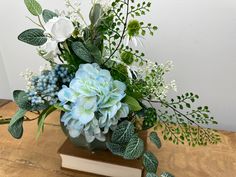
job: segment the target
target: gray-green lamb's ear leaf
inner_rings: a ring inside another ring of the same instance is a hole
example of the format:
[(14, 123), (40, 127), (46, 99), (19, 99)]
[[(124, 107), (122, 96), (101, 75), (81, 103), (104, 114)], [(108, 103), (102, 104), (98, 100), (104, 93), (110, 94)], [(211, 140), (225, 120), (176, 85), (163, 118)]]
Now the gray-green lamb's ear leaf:
[(102, 62), (102, 56), (101, 52), (98, 48), (98, 46), (97, 48), (94, 44), (93, 45), (91, 41), (87, 41), (85, 44), (86, 47), (89, 51), (95, 60), (96, 63), (101, 64)]
[(17, 139), (20, 139), (22, 137), (23, 133), (23, 126), (22, 126), (24, 119), (24, 115), (25, 115), (27, 111), (23, 109), (19, 109), (16, 113), (12, 118), (9, 125), (8, 130), (13, 137)]
[(125, 147), (121, 145), (109, 142), (108, 143), (107, 141), (106, 146), (112, 153), (112, 154), (120, 156), (123, 156), (124, 155)]
[(100, 23), (100, 19), (102, 15), (103, 11), (101, 4), (96, 3), (92, 8), (89, 15), (90, 20), (92, 25), (99, 25)]
[(172, 175), (172, 174), (168, 172), (165, 172), (161, 174), (161, 177), (174, 177), (174, 175)]
[(25, 91), (20, 90), (16, 90), (13, 92), (13, 96), (14, 100), (18, 106), (22, 109), (29, 111), (40, 111), (45, 109), (49, 107), (47, 104), (40, 104), (32, 106), (30, 101), (28, 100), (28, 96)]
[(157, 171), (158, 163), (158, 161), (154, 154), (148, 151), (144, 153), (143, 156), (143, 164), (147, 172), (154, 173), (158, 172)]
[(138, 135), (134, 134), (136, 135), (133, 135), (128, 144), (125, 150), (124, 155), (124, 159), (128, 159), (131, 160), (139, 158), (143, 153), (144, 149), (144, 144), (143, 140), (138, 137)]
[(113, 133), (111, 139), (112, 142), (117, 144), (124, 145), (128, 143), (133, 135), (134, 135), (134, 127), (133, 123), (130, 122), (126, 120), (126, 121), (121, 122), (117, 127)]
[(150, 173), (149, 171), (146, 175), (146, 177), (159, 177), (154, 173)]
[(84, 45), (82, 42), (77, 41), (77, 42), (72, 43), (72, 49), (74, 52), (80, 59), (90, 63), (93, 62), (93, 58), (89, 51), (88, 50)]
[(149, 137), (151, 141), (152, 142), (158, 147), (156, 148), (161, 148), (161, 141), (156, 132), (151, 132), (149, 136)]
[(19, 90), (15, 90), (13, 93), (13, 96), (14, 100), (18, 106), (22, 109), (27, 110), (31, 110), (32, 108), (32, 107), (28, 99), (28, 95), (24, 92), (26, 91)]
[(40, 4), (35, 0), (24, 0), (24, 2), (27, 8), (32, 15), (37, 16), (41, 15), (42, 13), (42, 8)]
[(58, 17), (58, 15), (54, 12), (47, 9), (45, 9), (44, 11), (43, 9), (42, 15), (45, 23), (46, 23), (51, 19), (54, 17)]
[(128, 104), (129, 108), (133, 111), (140, 111), (142, 108), (139, 103), (136, 99), (132, 97), (127, 95), (124, 100), (124, 102)]
[(37, 28), (35, 29), (30, 29), (23, 32), (18, 36), (18, 39), (21, 41), (34, 46), (40, 46), (46, 43), (47, 42), (47, 38), (44, 34), (44, 31), (41, 29), (37, 29)]

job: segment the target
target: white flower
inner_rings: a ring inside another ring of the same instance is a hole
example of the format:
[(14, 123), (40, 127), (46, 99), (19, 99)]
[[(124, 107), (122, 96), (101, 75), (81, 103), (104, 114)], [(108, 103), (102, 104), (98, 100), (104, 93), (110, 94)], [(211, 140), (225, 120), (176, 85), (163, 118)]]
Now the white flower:
[(47, 59), (52, 59), (56, 57), (58, 56), (56, 55), (61, 53), (60, 52), (58, 48), (58, 44), (57, 41), (53, 40), (49, 38), (48, 38), (47, 42), (42, 46), (40, 46), (39, 50), (44, 53), (43, 57)]
[(68, 18), (64, 17), (55, 17), (51, 19), (45, 24), (45, 34), (49, 34), (52, 38), (54, 40), (58, 42), (62, 42), (69, 38), (72, 34), (74, 30), (74, 26), (73, 24)]
[(127, 35), (126, 36), (124, 40), (124, 44), (125, 46), (129, 46), (130, 44), (130, 43), (134, 45), (135, 47), (140, 46), (144, 47), (143, 46), (143, 42), (142, 41), (144, 38), (140, 35), (131, 37)]
[(138, 71), (136, 66), (128, 66), (127, 64), (127, 68), (128, 76), (129, 78), (134, 79), (138, 77), (137, 75), (137, 71)]
[(174, 81), (173, 79), (170, 83), (170, 88), (174, 90), (176, 93), (177, 91), (177, 87), (175, 79)]

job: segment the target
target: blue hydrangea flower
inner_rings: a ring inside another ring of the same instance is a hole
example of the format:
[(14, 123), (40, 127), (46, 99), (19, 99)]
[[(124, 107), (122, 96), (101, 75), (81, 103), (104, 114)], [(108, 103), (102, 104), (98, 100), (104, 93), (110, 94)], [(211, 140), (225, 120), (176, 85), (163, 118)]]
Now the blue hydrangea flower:
[(61, 120), (69, 131), (70, 136), (74, 138), (80, 136), (80, 133), (84, 135), (89, 143), (93, 141), (95, 138), (101, 141), (105, 141), (105, 135), (108, 131), (116, 126), (120, 118), (124, 118), (128, 116), (129, 110), (128, 105), (121, 102), (121, 101), (125, 96), (126, 85), (118, 80), (113, 80), (108, 70), (101, 69), (98, 64), (94, 63), (95, 64), (81, 64), (76, 74), (74, 79), (70, 82), (69, 87), (64, 86), (58, 93), (58, 97), (61, 103), (67, 111), (66, 111)]

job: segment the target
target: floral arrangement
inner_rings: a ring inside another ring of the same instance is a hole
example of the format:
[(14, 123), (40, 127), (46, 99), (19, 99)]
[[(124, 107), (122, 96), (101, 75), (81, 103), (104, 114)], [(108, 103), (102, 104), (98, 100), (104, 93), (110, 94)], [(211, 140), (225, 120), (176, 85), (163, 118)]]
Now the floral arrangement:
[[(19, 35), (18, 39), (30, 45), (37, 46), (38, 54), (49, 63), (49, 67), (41, 70), (39, 74), (35, 74), (29, 71), (24, 75), (27, 81), (27, 87), (25, 91), (19, 90), (13, 91), (14, 99), (19, 109), (10, 121), (9, 131), (14, 138), (21, 138), (23, 134), (23, 122), (28, 119), (24, 116), (27, 111), (39, 112), (38, 121), (38, 137), (44, 128), (44, 121), (49, 114), (57, 110), (64, 112), (61, 121), (69, 132), (69, 136), (75, 138), (83, 135), (89, 144), (96, 140), (105, 142), (108, 149), (114, 154), (127, 159), (142, 159), (148, 177), (156, 177), (158, 161), (154, 154), (145, 148), (145, 141), (139, 133), (150, 129), (149, 139), (160, 149), (161, 143), (157, 131), (162, 133), (164, 140), (169, 140), (176, 144), (182, 144), (187, 143), (191, 146), (213, 144), (219, 143), (220, 138), (215, 130), (200, 127), (204, 125), (218, 123), (209, 114), (208, 106), (198, 107), (191, 105), (200, 97), (190, 92), (169, 100), (167, 96), (170, 89), (176, 91), (175, 81), (167, 82), (165, 76), (172, 68), (172, 63), (160, 64), (148, 60), (143, 52), (137, 50), (137, 45), (142, 46), (146, 35), (153, 35), (157, 28), (150, 23), (141, 22), (138, 18), (150, 11), (151, 3), (146, 1), (122, 0), (105, 1), (95, 0), (91, 1), (91, 9), (89, 15), (89, 22), (86, 21), (81, 12), (80, 4), (66, 0), (67, 12), (52, 11), (45, 9), (35, 0), (24, 0), (26, 6), (31, 14), (36, 17), (38, 21), (29, 18), (37, 27), (25, 31)], [(172, 177), (171, 173), (163, 172), (161, 177)]]

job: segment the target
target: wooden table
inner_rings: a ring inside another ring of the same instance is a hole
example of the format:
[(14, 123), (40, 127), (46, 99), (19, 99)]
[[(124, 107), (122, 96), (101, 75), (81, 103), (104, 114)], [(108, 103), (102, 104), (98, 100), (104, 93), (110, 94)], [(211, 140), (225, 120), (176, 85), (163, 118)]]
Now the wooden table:
[[(0, 130), (0, 177), (93, 177), (97, 176), (83, 173), (78, 173), (60, 169), (61, 160), (57, 152), (58, 149), (66, 139), (59, 126), (58, 113), (54, 113), (47, 119), (47, 123), (43, 135), (36, 141), (37, 122), (24, 122), (24, 137), (20, 140), (16, 140), (11, 137), (7, 130), (7, 125), (1, 125)], [(177, 177), (236, 177), (236, 133), (225, 132), (221, 132), (222, 138), (222, 143), (218, 145), (211, 145), (207, 147), (200, 147), (194, 148), (182, 145), (176, 146), (169, 142), (163, 142), (163, 146), (161, 150), (156, 150), (150, 143), (149, 148), (153, 149), (159, 160), (159, 166), (158, 173), (164, 170), (170, 171)], [(5, 117), (12, 116), (17, 108), (14, 103), (10, 103), (0, 108), (0, 114)], [(28, 116), (33, 117), (34, 115), (30, 113)]]

